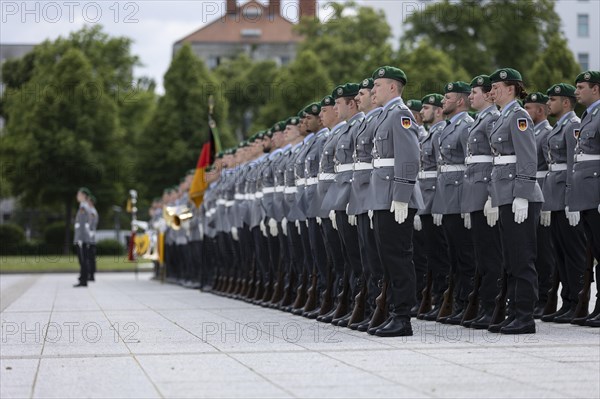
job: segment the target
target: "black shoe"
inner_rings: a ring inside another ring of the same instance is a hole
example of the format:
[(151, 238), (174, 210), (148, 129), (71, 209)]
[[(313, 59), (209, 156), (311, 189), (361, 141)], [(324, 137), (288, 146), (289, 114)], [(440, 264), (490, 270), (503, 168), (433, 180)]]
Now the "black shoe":
[(541, 321), (544, 322), (553, 322), (555, 318), (562, 315), (566, 313), (570, 310), (570, 308), (563, 305), (559, 310), (551, 314), (547, 315), (541, 317)]
[[(331, 324), (338, 326), (339, 326), (339, 323), (344, 321), (344, 320), (348, 321), (351, 316), (352, 313), (351, 312), (338, 318), (332, 319)], [(346, 324), (347, 326), (347, 323)]]
[(598, 311), (595, 309), (593, 312), (586, 316), (585, 317), (575, 318), (569, 322), (572, 324), (581, 326), (585, 326), (587, 321), (596, 318), (599, 314), (600, 316), (600, 310)]
[(292, 309), (291, 313), (295, 315), (302, 315), (304, 313), (304, 309), (301, 307), (302, 308)]
[(464, 320), (460, 322), (460, 325), (467, 328), (470, 328), (472, 323), (476, 321), (481, 318), (484, 314), (484, 312), (485, 311), (481, 310), (477, 313), (477, 315), (471, 319), (467, 320)]
[(489, 326), (492, 321), (492, 315), (491, 313), (489, 314), (485, 314), (481, 317), (471, 322), (469, 327), (475, 329), (488, 329)]
[(439, 314), (440, 308), (441, 307), (437, 307), (424, 314), (423, 319), (423, 320), (430, 321), (436, 321)]
[(464, 308), (463, 310), (443, 320), (442, 323), (447, 324), (456, 325), (460, 325), (465, 313), (465, 312)]
[(600, 327), (600, 314), (599, 314), (595, 316), (595, 317), (587, 319), (585, 325), (591, 327), (596, 327), (596, 328)]
[(359, 324), (356, 329), (358, 331), (363, 332), (367, 332), (368, 329), (370, 324), (371, 318), (369, 318)]
[(413, 336), (413, 334), (410, 319), (404, 317), (394, 316), (390, 318), (390, 320), (384, 327), (380, 328), (375, 331), (374, 335), (381, 337)]
[(333, 319), (333, 317), (336, 311), (336, 310), (334, 307), (329, 313), (317, 317), (317, 321), (325, 323), (331, 323)]
[(532, 334), (536, 332), (536, 328), (534, 319), (533, 318), (529, 320), (524, 321), (517, 319), (514, 320), (509, 324), (501, 328), (500, 331), (501, 334)]
[(93, 283), (95, 280), (94, 276), (90, 276), (88, 279), (88, 282), (92, 281)]
[(348, 327), (349, 328), (353, 330), (357, 330), (360, 325), (366, 323), (367, 323), (368, 326), (369, 321), (370, 323), (371, 315), (369, 315), (363, 320), (362, 321), (350, 324)]
[(78, 284), (73, 285), (73, 287), (77, 288), (78, 287), (87, 287), (87, 284), (78, 283)]
[(412, 307), (410, 311), (410, 316), (413, 317), (417, 317), (420, 306), (420, 301), (419, 303)]
[(534, 308), (533, 315), (534, 319), (541, 319), (541, 318), (543, 315), (546, 304), (544, 303), (540, 303)]
[(351, 319), (352, 314), (350, 314), (348, 315), (338, 322), (337, 326), (340, 327), (348, 327), (350, 319)]
[(376, 331), (384, 327), (391, 321), (391, 317), (390, 317), (387, 319), (381, 324), (380, 325), (371, 327), (367, 329), (367, 333), (370, 335), (375, 335)]
[(566, 324), (571, 322), (574, 318), (575, 314), (575, 310), (574, 309), (570, 309), (569, 311), (559, 316), (555, 317), (553, 321), (556, 323), (562, 324)]
[(305, 312), (301, 315), (309, 319), (315, 319), (319, 316), (321, 308), (318, 308), (314, 310), (309, 312)]
[(490, 324), (488, 328), (486, 329), (490, 332), (495, 333), (500, 333), (501, 328), (505, 327), (509, 324), (514, 320), (514, 316), (510, 316), (500, 323), (496, 324)]

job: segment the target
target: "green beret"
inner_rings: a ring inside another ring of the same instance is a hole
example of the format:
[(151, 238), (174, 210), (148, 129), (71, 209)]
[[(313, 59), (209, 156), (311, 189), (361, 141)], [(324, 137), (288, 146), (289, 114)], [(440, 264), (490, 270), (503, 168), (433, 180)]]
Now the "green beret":
[(321, 104), (317, 102), (310, 104), (304, 109), (304, 113), (312, 115), (317, 116), (320, 114), (321, 108)]
[(210, 172), (214, 170), (215, 168), (215, 166), (214, 165), (210, 165), (208, 166), (207, 166), (205, 170), (206, 172)]
[(503, 68), (497, 70), (490, 75), (490, 79), (491, 83), (501, 82), (508, 81), (522, 81), (522, 77), (520, 73), (516, 70), (511, 68)]
[(563, 83), (559, 83), (552, 86), (547, 90), (547, 94), (549, 97), (556, 96), (572, 97), (575, 98), (575, 93), (576, 87), (572, 86), (573, 85)]
[(222, 159), (224, 155), (225, 154), (221, 151), (222, 152), (218, 152), (216, 155), (217, 160), (218, 159)]
[(477, 76), (471, 81), (470, 86), (472, 88), (478, 87), (491, 88), (491, 84), (490, 77), (487, 75), (481, 75)]
[(191, 175), (195, 174), (196, 169), (190, 169), (187, 171), (187, 175)]
[(265, 131), (265, 136), (269, 137), (270, 139), (273, 135), (273, 128), (270, 128)]
[(374, 80), (371, 78), (365, 78), (360, 84), (360, 88), (363, 89), (372, 89), (374, 86)]
[(235, 148), (231, 148), (229, 151), (230, 156), (231, 155), (235, 155), (237, 151), (237, 148), (233, 147)]
[(525, 99), (524, 102), (525, 104), (530, 103), (534, 103), (541, 104), (545, 105), (546, 104), (548, 100), (548, 96), (540, 92), (532, 92), (534, 93), (530, 93)]
[(467, 83), (462, 81), (458, 81), (454, 82), (451, 82), (445, 85), (445, 93), (457, 93), (470, 94), (471, 90), (471, 86)]
[(266, 135), (266, 131), (262, 130), (264, 131), (259, 131), (257, 134), (257, 139), (263, 139)]
[(154, 197), (153, 200), (153, 202), (159, 202), (161, 201), (161, 197)]
[(427, 104), (439, 107), (442, 107), (442, 103), (443, 97), (441, 94), (436, 93), (432, 93), (427, 95), (421, 100), (422, 104)]
[(380, 78), (384, 78), (396, 80), (402, 82), (405, 86), (407, 82), (407, 77), (405, 73), (401, 69), (390, 66), (383, 66), (376, 69), (372, 75), (372, 80), (376, 80)]
[(92, 195), (90, 190), (86, 187), (80, 187), (78, 190), (78, 192), (81, 192), (87, 196), (88, 196), (88, 197)]
[(328, 106), (333, 106), (335, 102), (334, 98), (332, 96), (328, 95), (321, 100), (321, 107)]
[(360, 87), (358, 84), (352, 83), (345, 83), (347, 84), (337, 86), (334, 90), (331, 96), (335, 99), (345, 97), (355, 97), (358, 93)]
[(600, 84), (600, 71), (596, 71), (588, 70), (578, 75), (576, 79), (576, 83), (585, 82), (592, 83), (596, 83)]
[(280, 131), (282, 132), (284, 131), (286, 126), (287, 126), (287, 120), (283, 120), (276, 123), (272, 128), (274, 132), (275, 133)]
[(305, 114), (304, 109), (303, 109), (299, 111), (296, 116), (300, 119), (301, 119), (305, 117)]
[(407, 101), (406, 104), (409, 109), (413, 111), (420, 111), (422, 108), (422, 102), (419, 100), (413, 99), (411, 99)]
[(96, 197), (92, 194), (91, 195), (90, 193), (89, 198), (93, 203), (96, 203), (97, 201)]
[(299, 118), (297, 116), (293, 116), (289, 118), (288, 118), (286, 122), (285, 123), (287, 127), (287, 125), (291, 125), (295, 126), (299, 124), (300, 122)]

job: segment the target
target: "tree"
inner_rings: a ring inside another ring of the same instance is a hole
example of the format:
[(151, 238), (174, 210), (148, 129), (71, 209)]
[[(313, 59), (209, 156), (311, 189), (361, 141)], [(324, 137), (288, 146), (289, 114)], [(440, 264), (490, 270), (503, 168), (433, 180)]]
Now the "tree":
[(232, 136), (227, 134), (227, 103), (219, 88), (218, 82), (208, 70), (202, 61), (194, 55), (189, 45), (185, 45), (176, 53), (164, 78), (165, 94), (159, 100), (153, 117), (137, 145), (139, 152), (137, 168), (144, 177), (140, 176), (141, 181), (145, 183), (145, 194), (149, 197), (159, 195), (165, 187), (176, 184), (187, 171), (195, 166), (202, 145), (208, 138), (208, 108), (209, 96), (214, 95), (214, 116), (222, 136), (223, 145), (233, 144)]
[(573, 84), (574, 79), (579, 72), (580, 68), (568, 47), (565, 39), (557, 34), (550, 39), (548, 46), (534, 64), (531, 70), (530, 76), (527, 77), (531, 88), (545, 93), (547, 89), (554, 84), (563, 82)]

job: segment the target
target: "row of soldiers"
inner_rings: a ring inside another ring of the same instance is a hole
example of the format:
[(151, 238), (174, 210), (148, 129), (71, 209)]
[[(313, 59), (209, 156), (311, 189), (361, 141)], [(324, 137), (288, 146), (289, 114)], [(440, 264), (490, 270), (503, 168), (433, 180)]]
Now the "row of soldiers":
[[(435, 93), (405, 103), (401, 97), (408, 78), (401, 69), (384, 65), (360, 83), (341, 84), (319, 102), (309, 104), (298, 113), (217, 156), (201, 206), (184, 229), (166, 229), (167, 278), (183, 281), (192, 280), (219, 293), (379, 336), (412, 336), (411, 317), (508, 334), (535, 333), (535, 319), (600, 327), (600, 300), (590, 315), (588, 307), (593, 258), (600, 259), (600, 71), (587, 71), (576, 77), (575, 84), (557, 83), (545, 93), (526, 94), (520, 72), (507, 67), (475, 78), (470, 82), (448, 82), (443, 95)], [(161, 202), (154, 203), (154, 217), (160, 218), (160, 205), (186, 205), (190, 175), (177, 188), (165, 192)], [(580, 118), (573, 112), (577, 101), (587, 108)], [(557, 310), (555, 297), (560, 282), (562, 307)], [(547, 120), (548, 114), (557, 120), (553, 127)]]
[(95, 281), (96, 263), (96, 232), (99, 220), (98, 213), (95, 207), (96, 198), (87, 187), (82, 187), (77, 190), (76, 199), (79, 206), (75, 216), (74, 227), (74, 243), (80, 267), (80, 272), (78, 282), (74, 287), (83, 287), (87, 286), (88, 281)]

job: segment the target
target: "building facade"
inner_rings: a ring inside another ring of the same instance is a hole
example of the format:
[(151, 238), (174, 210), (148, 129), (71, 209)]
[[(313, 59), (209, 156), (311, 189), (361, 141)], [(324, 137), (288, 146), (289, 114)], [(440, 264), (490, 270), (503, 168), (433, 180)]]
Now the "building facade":
[(555, 3), (555, 10), (559, 15), (561, 19), (561, 27), (568, 41), (569, 47), (573, 53), (582, 70), (600, 70), (600, 1), (596, 0), (557, 0)]

